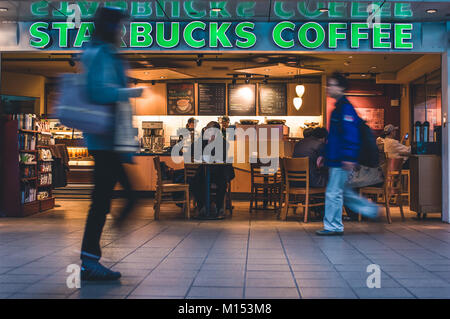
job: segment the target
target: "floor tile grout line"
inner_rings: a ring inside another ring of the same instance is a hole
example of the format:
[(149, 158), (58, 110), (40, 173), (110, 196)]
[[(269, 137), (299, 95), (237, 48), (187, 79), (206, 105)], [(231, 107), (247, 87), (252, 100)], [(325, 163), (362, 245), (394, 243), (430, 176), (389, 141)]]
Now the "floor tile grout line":
[(190, 291), (191, 290), (196, 279), (207, 259), (211, 251), (218, 239), (222, 230), (221, 230), (208, 250), (207, 254), (204, 258), (202, 263), (197, 271), (197, 272), (192, 281), (184, 297), (184, 299), (187, 299), (187, 297)]
[(299, 295), (299, 299), (303, 299), (301, 292), (296, 279), (295, 276), (293, 269), (287, 254), (286, 251), (282, 238), (280, 234), (279, 228), (278, 227), (276, 228), (278, 236), (280, 240), (281, 245), (285, 256), (288, 263), (289, 268), (295, 284), (297, 291)]
[[(347, 285), (350, 290), (354, 293), (357, 298), (357, 299), (361, 299), (354, 289), (348, 282), (341, 274), (337, 269), (334, 263), (330, 260), (328, 256), (318, 244), (317, 247), (322, 253), (326, 258), (332, 266), (334, 270), (338, 273), (340, 277)], [(316, 233), (311, 234), (305, 231), (314, 243), (313, 235), (314, 236), (318, 236), (314, 234)], [(304, 228), (304, 225), (302, 225), (302, 228)]]
[[(391, 279), (398, 284), (415, 298), (418, 299), (418, 297), (411, 291), (406, 287), (399, 282), (393, 277), (388, 273), (381, 270), (383, 274), (383, 272)], [(369, 260), (374, 264), (373, 259), (361, 252), (360, 249), (344, 238), (344, 241), (354, 248), (356, 250), (361, 254), (362, 254)], [(370, 236), (368, 237), (372, 237), (370, 233), (364, 232)], [(395, 251), (394, 249), (388, 246), (386, 246), (390, 249), (394, 251)], [(375, 238), (376, 241), (378, 241), (384, 245), (384, 244)]]
[[(417, 245), (428, 251), (431, 251), (430, 249), (426, 247), (421, 245), (418, 243), (413, 241), (407, 237), (399, 235), (396, 233), (397, 236), (404, 238), (404, 239)], [(415, 230), (415, 231), (423, 234), (438, 241), (442, 242), (448, 245), (450, 244), (444, 241), (438, 240), (431, 236), (427, 235), (427, 234), (417, 230)], [(443, 257), (444, 258), (450, 260), (448, 257), (440, 254), (438, 252), (432, 251), (432, 252)], [(405, 228), (410, 229), (410, 227), (406, 226), (405, 227)], [(390, 231), (389, 229), (388, 231)]]
[[(195, 228), (199, 226), (199, 224), (196, 225), (198, 226), (192, 228), (184, 237), (184, 238), (179, 241), (168, 253), (167, 255), (163, 257), (159, 263), (145, 276), (144, 277), (126, 296), (125, 298), (128, 298), (144, 280), (165, 260), (166, 260), (169, 255), (194, 231)], [(151, 240), (152, 239), (149, 240), (140, 246), (141, 247)], [(171, 227), (168, 226), (165, 230)], [(154, 238), (153, 236), (152, 240)]]
[(242, 298), (245, 299), (246, 297), (246, 285), (247, 281), (248, 265), (249, 248), (251, 235), (251, 225), (252, 227), (251, 220), (251, 213), (250, 216), (248, 223), (247, 240), (246, 254), (244, 270), (244, 280), (243, 287)]
[[(140, 248), (148, 242), (153, 239), (160, 234), (169, 228), (169, 226), (168, 226), (164, 228), (163, 229), (141, 245), (139, 246), (134, 250), (122, 258), (118, 261), (112, 264), (109, 268), (111, 268), (127, 257), (134, 252)], [(146, 224), (141, 227), (139, 227), (136, 231), (139, 229), (143, 228), (152, 223), (152, 221)], [(76, 293), (79, 290), (76, 290), (68, 296), (68, 298)], [(101, 247), (104, 248), (105, 246)]]

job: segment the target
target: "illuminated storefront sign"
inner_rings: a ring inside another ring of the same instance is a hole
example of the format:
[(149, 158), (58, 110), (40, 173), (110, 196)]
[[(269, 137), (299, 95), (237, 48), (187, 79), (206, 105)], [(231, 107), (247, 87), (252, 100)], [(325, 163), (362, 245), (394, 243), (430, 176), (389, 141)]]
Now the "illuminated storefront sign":
[[(117, 7), (127, 11), (133, 19), (165, 18), (178, 19), (182, 18), (193, 19), (213, 19), (250, 18), (257, 17), (260, 11), (267, 14), (267, 6), (257, 1), (204, 1), (186, 0), (182, 1), (164, 0), (159, 0), (159, 4), (155, 1), (112, 1), (108, 2), (80, 1), (75, 2), (80, 6), (82, 19), (92, 18), (99, 7), (103, 5), (113, 7)], [(316, 19), (326, 18), (343, 19), (360, 19), (369, 17), (368, 2), (348, 2), (298, 1), (273, 1), (270, 9), (272, 18), (280, 20), (287, 20), (295, 18)], [(69, 9), (70, 1), (39, 1), (31, 4), (30, 11), (33, 17), (60, 18), (74, 13)], [(382, 6), (379, 14), (381, 18), (412, 18), (413, 14), (410, 3), (393, 3), (381, 1), (374, 1), (369, 4)], [(321, 11), (320, 8), (328, 8), (326, 12)]]
[[(245, 49), (258, 48), (262, 45), (266, 48), (307, 50), (344, 48), (351, 49), (369, 48), (376, 49), (410, 50), (414, 48), (414, 42), (413, 37), (415, 24), (407, 23), (374, 23), (371, 28), (367, 22), (354, 22), (350, 23), (334, 22), (324, 23), (312, 22), (298, 23), (287, 21), (276, 23), (232, 22), (206, 22), (202, 21), (182, 22), (135, 22), (129, 23), (123, 31), (122, 38), (122, 47), (133, 49), (170, 49), (174, 48), (185, 49)], [(29, 45), (34, 48), (43, 49), (54, 48), (81, 48), (89, 41), (95, 27), (93, 22), (82, 22), (77, 29), (74, 22), (36, 22), (27, 25), (30, 38)]]

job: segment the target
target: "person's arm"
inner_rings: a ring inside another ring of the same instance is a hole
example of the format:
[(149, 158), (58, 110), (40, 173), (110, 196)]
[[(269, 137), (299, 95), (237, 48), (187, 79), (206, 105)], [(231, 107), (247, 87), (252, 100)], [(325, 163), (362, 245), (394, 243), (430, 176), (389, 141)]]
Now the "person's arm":
[(344, 162), (353, 163), (357, 163), (359, 154), (360, 146), (360, 134), (359, 130), (360, 120), (353, 107), (349, 105), (343, 105), (342, 118), (342, 127), (341, 136), (343, 144), (341, 144), (342, 160)]
[(126, 101), (131, 97), (139, 97), (142, 93), (142, 89), (126, 88), (122, 87), (117, 83), (115, 83), (111, 80), (118, 77), (114, 73), (116, 70), (113, 63), (118, 63), (111, 56), (102, 49), (99, 49), (85, 67), (87, 68), (87, 87), (90, 100), (95, 103), (102, 104), (111, 104), (122, 101)]
[(392, 148), (390, 152), (400, 154), (398, 155), (403, 155), (408, 154), (408, 156), (411, 151), (411, 150), (410, 146), (407, 146), (400, 143), (400, 142), (396, 140), (394, 141), (396, 142), (392, 143), (391, 148)]

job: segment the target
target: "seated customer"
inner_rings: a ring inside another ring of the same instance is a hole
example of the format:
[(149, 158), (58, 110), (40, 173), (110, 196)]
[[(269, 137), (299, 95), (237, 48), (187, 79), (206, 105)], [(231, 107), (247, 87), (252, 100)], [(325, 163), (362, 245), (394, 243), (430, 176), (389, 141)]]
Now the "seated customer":
[[(384, 134), (387, 136), (384, 140), (384, 151), (386, 155), (386, 158), (391, 158), (395, 159), (402, 158), (405, 163), (408, 159), (408, 156), (411, 152), (411, 147), (403, 144), (404, 140), (403, 139), (401, 143), (397, 138), (398, 132), (398, 127), (393, 126), (392, 124), (387, 124), (384, 129)], [(404, 168), (408, 168), (405, 165)]]
[[(316, 128), (311, 131), (311, 135), (307, 134), (305, 138), (300, 141), (296, 143), (294, 150), (293, 156), (294, 158), (307, 157), (309, 158), (309, 176), (310, 187), (325, 187), (327, 182), (327, 177), (328, 173), (326, 168), (319, 168), (317, 165), (317, 160), (324, 150), (326, 138), (328, 133), (326, 129), (319, 127), (321, 128)], [(305, 185), (299, 185), (299, 182), (292, 185), (294, 186), (301, 187)]]
[[(224, 201), (227, 185), (235, 176), (233, 165), (231, 164), (224, 164), (210, 167), (210, 183), (216, 185), (215, 193), (216, 193), (215, 199), (211, 199), (215, 204), (215, 215), (224, 215)], [(200, 166), (192, 182), (192, 185), (194, 196), (197, 202), (197, 206), (201, 215), (205, 215), (207, 213), (205, 210), (205, 196), (207, 188), (206, 181), (205, 171), (202, 166)], [(217, 135), (218, 136), (223, 139), (223, 162), (225, 163), (227, 154), (229, 148), (229, 144), (223, 137), (220, 131), (220, 124), (212, 120), (202, 131), (202, 148), (204, 151), (206, 146), (214, 141)], [(218, 129), (219, 135), (209, 134), (206, 136), (208, 128), (213, 128)], [(215, 156), (216, 149), (213, 149), (211, 156)]]

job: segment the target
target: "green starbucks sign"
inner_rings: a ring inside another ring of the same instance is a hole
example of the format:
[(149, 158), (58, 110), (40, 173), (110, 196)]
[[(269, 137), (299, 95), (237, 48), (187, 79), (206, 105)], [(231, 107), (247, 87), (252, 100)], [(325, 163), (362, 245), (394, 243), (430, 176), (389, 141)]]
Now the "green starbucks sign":
[[(283, 21), (276, 23), (258, 23), (248, 21), (238, 22), (199, 21), (185, 22), (144, 22), (134, 21), (123, 27), (122, 36), (122, 47), (130, 49), (165, 50), (194, 50), (198, 49), (219, 50), (295, 50), (326, 50), (345, 49), (356, 50), (360, 49), (381, 50), (413, 50), (418, 32), (415, 27), (420, 29), (420, 25), (409, 23), (378, 23), (370, 24), (366, 22), (332, 22), (326, 23), (312, 22), (297, 23), (290, 21)], [(40, 22), (22, 24), (22, 28), (27, 28), (30, 47), (38, 49), (56, 49), (81, 48), (89, 42), (95, 29), (94, 22), (81, 22), (77, 28), (74, 22)]]

